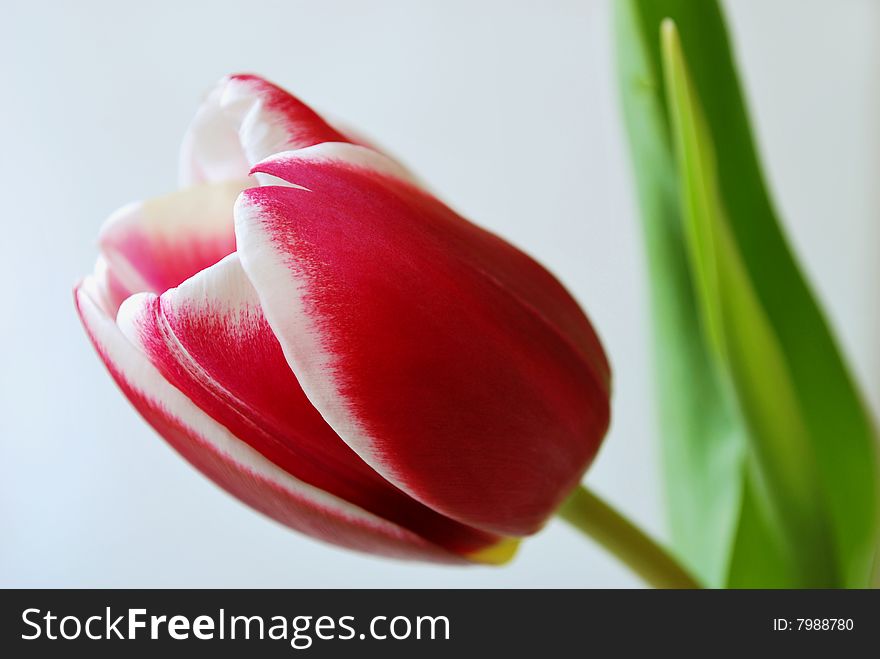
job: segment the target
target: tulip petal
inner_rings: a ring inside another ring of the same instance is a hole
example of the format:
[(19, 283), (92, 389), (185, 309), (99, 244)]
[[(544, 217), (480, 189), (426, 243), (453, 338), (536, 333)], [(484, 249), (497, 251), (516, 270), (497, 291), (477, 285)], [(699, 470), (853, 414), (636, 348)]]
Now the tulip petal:
[(241, 500), (279, 522), (317, 538), (353, 549), (395, 557), (443, 562), (461, 562), (461, 558), (433, 544), (416, 534), (294, 477), (235, 436), (175, 387), (171, 385), (149, 359), (130, 342), (104, 310), (106, 305), (97, 281), (89, 276), (75, 291), (75, 301), (79, 315), (94, 346), (118, 385), (140, 413), (177, 451), (210, 479)]
[(111, 269), (105, 257), (101, 255), (97, 260), (93, 272), (94, 284), (97, 293), (96, 297), (105, 313), (114, 318), (122, 302), (136, 292), (125, 285)]
[(122, 295), (146, 291), (158, 293), (173, 287), (234, 251), (235, 245), (232, 211), (235, 199), (242, 189), (254, 184), (253, 179), (245, 179), (195, 186), (160, 198), (129, 204), (116, 212), (104, 223), (98, 241), (106, 263), (98, 273), (112, 290), (112, 303), (117, 309)]
[(274, 156), (253, 169), (294, 185), (251, 188), (238, 197), (235, 214), (239, 257), (259, 296), (266, 317), (307, 396), (331, 426), (368, 464), (414, 498), (460, 522), (499, 534), (522, 535), (537, 531), (580, 478), (597, 450), (608, 423), (608, 365), (598, 339), (580, 309), (556, 279), (534, 261), (499, 238), (460, 218), (442, 203), (394, 174), (395, 165), (379, 154), (351, 144), (325, 144)]
[(252, 165), (277, 152), (305, 147), (324, 142), (344, 142), (349, 140), (332, 127), (310, 108), (286, 91), (255, 75), (234, 75), (223, 79), (208, 95), (193, 121), (184, 140), (180, 158), (180, 187), (208, 181), (222, 181), (246, 176)]
[(257, 295), (242, 269), (235, 253), (163, 295), (141, 294), (129, 298), (120, 309), (117, 321), (124, 335), (143, 352), (168, 382), (183, 392), (200, 409), (271, 462), (299, 480), (401, 526), (454, 553), (469, 555), (497, 544), (499, 538), (467, 527), (443, 516), (401, 492), (373, 470), (344, 443), (309, 402), (285, 360), (279, 344), (263, 316)]

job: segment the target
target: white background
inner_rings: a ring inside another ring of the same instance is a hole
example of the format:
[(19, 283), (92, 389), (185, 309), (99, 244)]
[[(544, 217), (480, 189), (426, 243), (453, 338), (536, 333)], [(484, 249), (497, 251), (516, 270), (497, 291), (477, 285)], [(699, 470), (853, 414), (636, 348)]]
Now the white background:
[[(224, 73), (252, 70), (275, 80), (318, 108), (354, 124), (401, 157), (462, 213), (525, 248), (555, 271), (583, 303), (603, 337), (615, 371), (614, 426), (587, 481), (656, 535), (665, 535), (652, 400), (645, 283), (640, 237), (612, 73), (609, 5), (602, 1), (531, 2), (259, 2), (24, 2), (6, 5), (0, 25), (2, 233), (2, 320), (0, 330), (0, 586), (630, 586), (638, 583), (602, 552), (556, 521), (526, 545), (508, 568), (441, 568), (374, 559), (329, 547), (288, 531), (243, 506), (196, 473), (155, 435), (118, 393), (85, 338), (74, 312), (70, 288), (94, 263), (96, 231), (106, 215), (129, 200), (164, 193), (174, 187), (178, 143), (202, 93)], [(791, 235), (875, 410), (880, 408), (880, 320), (877, 309), (880, 190), (880, 3), (864, 0), (738, 0), (727, 4), (771, 182)]]

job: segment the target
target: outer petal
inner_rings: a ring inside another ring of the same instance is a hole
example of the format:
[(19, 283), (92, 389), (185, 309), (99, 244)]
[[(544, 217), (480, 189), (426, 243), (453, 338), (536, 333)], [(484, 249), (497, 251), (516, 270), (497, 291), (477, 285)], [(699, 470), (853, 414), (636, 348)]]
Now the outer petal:
[(260, 297), (264, 312), (308, 397), (333, 428), (368, 463), (402, 489), (429, 506), (464, 523), (502, 534), (517, 535), (535, 532), (577, 482), (597, 450), (609, 420), (607, 361), (589, 322), (562, 286), (534, 261), (500, 239), (468, 223), (431, 196), (394, 175), (394, 165), (376, 153), (355, 145), (326, 144), (274, 157), (254, 169), (301, 187), (264, 187), (245, 190), (236, 206), (236, 232), (241, 260)]
[(131, 344), (104, 311), (100, 292), (94, 279), (88, 278), (75, 290), (75, 300), (80, 317), (93, 344), (119, 386), (145, 419), (184, 457), (206, 475), (229, 492), (258, 510), (282, 523), (320, 539), (354, 549), (401, 558), (414, 558), (444, 562), (458, 562), (459, 558), (412, 532), (295, 478), (242, 441), (200, 409), (180, 391), (169, 383), (144, 355)]
[(235, 245), (232, 211), (235, 199), (242, 189), (254, 184), (252, 179), (242, 178), (236, 180), (197, 186), (155, 199), (130, 204), (117, 211), (106, 221), (100, 232), (99, 244), (106, 263), (97, 273), (106, 284), (113, 308), (117, 308), (127, 294), (146, 291), (161, 292), (176, 285), (233, 252)]
[(344, 142), (348, 139), (332, 127), (310, 108), (284, 90), (257, 76), (241, 74), (224, 78), (209, 94), (193, 121), (184, 140), (180, 162), (180, 181), (182, 187), (205, 181), (220, 181), (246, 176), (253, 164), (277, 152), (305, 147), (324, 142)]
[(257, 295), (242, 269), (235, 253), (160, 297), (148, 293), (132, 297), (120, 309), (118, 322), (123, 333), (144, 353), (170, 383), (182, 391), (198, 407), (268, 459), (298, 479), (404, 527), (453, 552), (468, 555), (497, 543), (500, 538), (472, 529), (443, 516), (404, 494), (375, 472), (344, 443), (309, 402), (285, 360), (279, 344), (263, 316)]

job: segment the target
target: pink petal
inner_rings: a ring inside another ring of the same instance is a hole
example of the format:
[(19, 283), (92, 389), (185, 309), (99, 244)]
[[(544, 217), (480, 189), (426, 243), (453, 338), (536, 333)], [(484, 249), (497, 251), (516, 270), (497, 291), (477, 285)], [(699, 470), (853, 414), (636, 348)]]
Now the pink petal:
[(344, 142), (348, 139), (333, 128), (311, 109), (286, 91), (257, 76), (244, 74), (226, 77), (210, 92), (189, 128), (182, 147), (180, 163), (180, 180), (182, 186), (205, 181), (220, 181), (246, 176), (253, 164), (277, 152), (305, 147), (324, 142)]
[(371, 466), (417, 500), (463, 523), (500, 534), (519, 535), (536, 532), (580, 478), (597, 451), (609, 421), (609, 370), (602, 348), (584, 313), (551, 274), (503, 240), (463, 220), (440, 202), (394, 174), (395, 164), (366, 148), (344, 144), (325, 144), (272, 157), (254, 169), (297, 186), (251, 188), (243, 193), (236, 206), (236, 231), (241, 261), (260, 298), (264, 312), (307, 396), (337, 433)]
[(221, 183), (200, 185), (159, 198), (127, 205), (112, 215), (100, 230), (99, 244), (107, 265), (99, 274), (113, 290), (111, 297), (117, 309), (120, 296), (137, 292), (161, 292), (176, 285), (233, 252), (235, 245), (232, 211), (237, 194), (254, 181), (245, 178)]
[(409, 530), (296, 478), (237, 437), (166, 380), (145, 355), (133, 346), (105, 312), (100, 290), (94, 278), (88, 278), (75, 290), (75, 300), (80, 317), (93, 344), (119, 386), (144, 418), (185, 458), (216, 483), (241, 500), (281, 523), (325, 541), (362, 551), (402, 558), (412, 558), (443, 562), (457, 562), (461, 559)]

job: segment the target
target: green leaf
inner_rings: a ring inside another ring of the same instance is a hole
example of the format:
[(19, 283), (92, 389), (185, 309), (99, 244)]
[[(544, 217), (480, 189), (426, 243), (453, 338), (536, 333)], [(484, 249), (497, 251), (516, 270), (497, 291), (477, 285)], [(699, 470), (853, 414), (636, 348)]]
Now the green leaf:
[[(674, 534), (678, 545), (694, 565), (706, 561), (681, 529), (694, 529), (723, 503), (737, 510), (724, 515), (728, 551), (711, 561), (710, 579), (724, 568), (728, 585), (774, 586), (834, 583), (847, 586), (867, 585), (876, 541), (876, 461), (873, 429), (826, 324), (787, 247), (764, 186), (722, 18), (715, 1), (625, 0), (616, 3), (618, 56), (624, 107), (636, 168), (652, 274), (661, 368), (663, 404), (693, 417), (682, 427), (688, 439), (675, 438), (673, 423), (664, 423), (665, 455), (675, 455), (695, 446), (690, 459), (666, 460)], [(659, 26), (665, 15), (674, 18), (682, 33), (683, 49), (667, 44), (668, 70), (679, 89), (664, 90), (660, 74)], [(666, 93), (675, 97), (683, 180), (675, 182)], [(700, 460), (724, 473), (716, 486), (699, 474)], [(677, 379), (664, 374), (663, 364), (679, 361), (684, 365)], [(675, 189), (681, 184), (689, 222), (685, 226)], [(700, 418), (713, 420), (702, 440), (695, 432)], [(676, 324), (685, 330), (686, 339), (668, 340)], [(738, 452), (739, 460), (725, 460), (721, 469), (713, 458)], [(708, 400), (706, 414), (683, 401)], [(697, 503), (676, 508), (687, 492)], [(699, 309), (695, 309), (687, 288), (699, 294)], [(792, 548), (794, 538), (815, 543)], [(684, 75), (684, 52), (693, 78)], [(689, 351), (680, 344), (698, 337)]]
[(766, 315), (731, 234), (719, 191), (714, 150), (698, 100), (692, 87), (674, 23), (668, 19), (662, 24), (662, 54), (670, 114), (678, 159), (687, 241), (704, 325), (713, 351), (732, 381), (746, 426), (770, 520), (802, 584), (830, 588), (838, 584), (828, 517), (809, 430), (778, 338)]
[(675, 163), (670, 140), (658, 60), (652, 50), (657, 46), (648, 33), (659, 34), (659, 22), (655, 31), (645, 25), (637, 2), (615, 2), (617, 58), (625, 120), (628, 128), (641, 209), (648, 260), (654, 330), (659, 419), (661, 424), (663, 468), (666, 474), (667, 507), (674, 549), (708, 586), (724, 585), (739, 516), (744, 477), (745, 437), (730, 399), (723, 394), (721, 382), (713, 367), (698, 320), (697, 308), (682, 234)]

